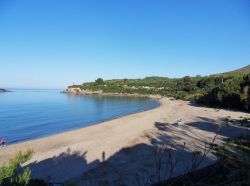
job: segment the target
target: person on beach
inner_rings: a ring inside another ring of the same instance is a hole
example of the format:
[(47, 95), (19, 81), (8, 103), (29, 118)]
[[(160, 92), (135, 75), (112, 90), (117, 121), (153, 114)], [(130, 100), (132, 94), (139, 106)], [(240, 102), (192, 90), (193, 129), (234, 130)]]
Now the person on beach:
[(1, 143), (1, 147), (4, 147), (6, 142), (5, 138), (2, 138)]

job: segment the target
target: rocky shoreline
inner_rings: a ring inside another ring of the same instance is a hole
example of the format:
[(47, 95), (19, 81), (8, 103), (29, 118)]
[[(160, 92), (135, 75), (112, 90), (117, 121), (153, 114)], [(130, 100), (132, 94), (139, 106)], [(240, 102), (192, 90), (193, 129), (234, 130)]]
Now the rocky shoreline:
[(160, 95), (147, 95), (137, 94), (121, 93), (105, 93), (102, 91), (101, 90), (99, 91), (83, 90), (79, 88), (70, 88), (66, 89), (63, 93), (79, 95), (87, 95), (104, 96), (111, 96), (128, 97), (138, 97), (154, 99), (160, 99), (163, 97)]

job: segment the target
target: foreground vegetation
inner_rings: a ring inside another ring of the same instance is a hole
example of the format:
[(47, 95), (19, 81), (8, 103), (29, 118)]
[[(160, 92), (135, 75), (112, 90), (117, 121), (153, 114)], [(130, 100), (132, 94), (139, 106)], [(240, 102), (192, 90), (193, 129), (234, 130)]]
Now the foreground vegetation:
[(81, 84), (83, 85), (77, 85), (69, 86), (69, 88), (79, 88), (83, 90), (97, 91), (101, 91), (104, 93), (124, 93), (129, 94), (158, 95), (175, 97), (177, 99), (181, 99), (190, 101), (194, 101), (201, 104), (214, 107), (220, 107), (233, 109), (237, 109), (249, 111), (250, 109), (250, 73), (242, 73), (228, 73), (209, 76), (201, 77), (202, 76), (191, 77), (187, 76), (183, 78), (177, 78), (173, 79), (164, 77), (149, 77), (142, 79), (117, 79), (104, 81), (103, 79), (99, 78), (94, 82), (86, 83)]
[(20, 152), (6, 164), (2, 166), (0, 166), (0, 186), (47, 186), (47, 184), (42, 180), (34, 180), (30, 179), (31, 173), (30, 169), (28, 168), (24, 168), (26, 169), (21, 168), (21, 165), (27, 161), (32, 157), (33, 153), (33, 151), (32, 150), (28, 150), (24, 152)]

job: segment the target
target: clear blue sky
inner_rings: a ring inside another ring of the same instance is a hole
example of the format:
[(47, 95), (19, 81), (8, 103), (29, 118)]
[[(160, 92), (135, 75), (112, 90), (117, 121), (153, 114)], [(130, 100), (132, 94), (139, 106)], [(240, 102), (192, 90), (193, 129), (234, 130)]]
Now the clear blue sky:
[(179, 77), (187, 75), (204, 75), (227, 71), (250, 64), (250, 0), (111, 0), (21, 0), (0, 0), (0, 87), (64, 88), (69, 84), (95, 80), (98, 76), (105, 79), (118, 78), (137, 78), (155, 75), (173, 77)]

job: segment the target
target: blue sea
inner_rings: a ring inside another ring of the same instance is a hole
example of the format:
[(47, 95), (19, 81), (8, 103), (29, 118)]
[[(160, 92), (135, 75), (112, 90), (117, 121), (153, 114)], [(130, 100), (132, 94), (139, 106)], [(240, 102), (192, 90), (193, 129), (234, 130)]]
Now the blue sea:
[(0, 93), (0, 138), (5, 137), (8, 143), (10, 144), (47, 136), (62, 132), (85, 127), (118, 117), (151, 109), (159, 106), (159, 103), (153, 100), (144, 98), (122, 97), (109, 97), (87, 96), (70, 95), (61, 93), (61, 90), (49, 90), (27, 89), (12, 89), (11, 92), (4, 93)]

